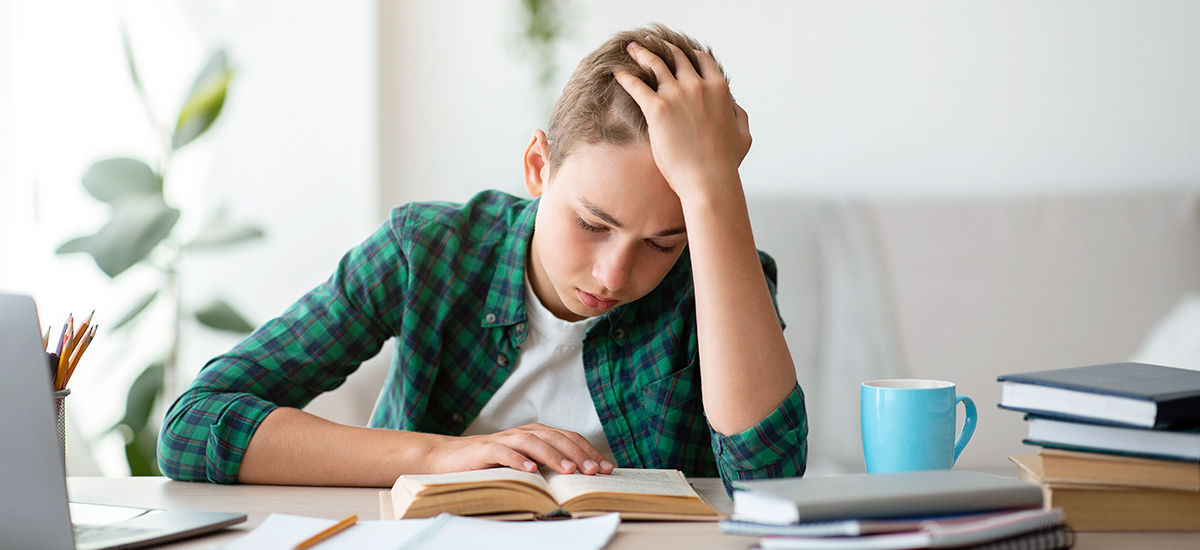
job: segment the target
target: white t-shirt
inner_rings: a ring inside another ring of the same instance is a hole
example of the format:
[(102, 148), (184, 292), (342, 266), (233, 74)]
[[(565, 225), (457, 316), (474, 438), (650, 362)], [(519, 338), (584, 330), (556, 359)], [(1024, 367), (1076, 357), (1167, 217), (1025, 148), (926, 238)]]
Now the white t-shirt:
[(536, 422), (581, 434), (611, 462), (615, 463), (586, 383), (582, 355), (583, 340), (587, 331), (598, 319), (590, 318), (575, 322), (559, 319), (540, 302), (526, 277), (525, 283), (528, 332), (523, 342), (513, 371), (465, 431), (464, 435), (488, 434)]

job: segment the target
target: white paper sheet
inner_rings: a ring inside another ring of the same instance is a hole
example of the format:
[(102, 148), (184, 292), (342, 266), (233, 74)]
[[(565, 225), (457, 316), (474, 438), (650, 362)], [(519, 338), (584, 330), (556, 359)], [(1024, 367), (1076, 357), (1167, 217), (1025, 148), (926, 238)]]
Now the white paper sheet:
[[(319, 550), (352, 550), (397, 549), (414, 539), (421, 531), (432, 524), (433, 519), (414, 519), (416, 520), (361, 521), (319, 544)], [(271, 514), (265, 521), (246, 535), (223, 547), (226, 550), (253, 550), (292, 549), (298, 543), (335, 524), (338, 520), (281, 514)]]
[(434, 519), (432, 524), (406, 545), (402, 550), (425, 550), (459, 548), (498, 550), (601, 550), (615, 534), (620, 523), (619, 514), (610, 514), (585, 519), (548, 521), (510, 522), (494, 521), (443, 514)]

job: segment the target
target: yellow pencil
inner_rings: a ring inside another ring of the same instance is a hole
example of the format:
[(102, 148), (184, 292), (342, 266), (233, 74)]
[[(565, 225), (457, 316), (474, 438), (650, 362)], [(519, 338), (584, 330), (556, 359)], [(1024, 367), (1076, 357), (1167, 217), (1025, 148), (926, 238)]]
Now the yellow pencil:
[(91, 323), (95, 311), (93, 310), (89, 317), (85, 320), (76, 333), (72, 343), (72, 347), (78, 346), (79, 343), (82, 339), (87, 333), (88, 328)]
[(98, 328), (98, 325), (92, 327), (81, 341), (80, 345), (72, 358), (63, 381), (61, 389), (65, 389), (77, 366), (80, 361), (81, 357), (93, 339)]
[(63, 381), (69, 361), (69, 357), (72, 350), (72, 342), (74, 338), (74, 327), (73, 316), (68, 321), (64, 336), (62, 349), (59, 356), (59, 360), (57, 372), (55, 379), (55, 391), (63, 390)]
[(294, 547), (294, 550), (303, 550), (309, 548), (318, 543), (325, 540), (355, 524), (357, 520), (357, 515), (350, 515), (332, 526), (324, 530), (301, 542)]
[(49, 339), (51, 331), (51, 327), (49, 324), (43, 339), (43, 349), (48, 350)]

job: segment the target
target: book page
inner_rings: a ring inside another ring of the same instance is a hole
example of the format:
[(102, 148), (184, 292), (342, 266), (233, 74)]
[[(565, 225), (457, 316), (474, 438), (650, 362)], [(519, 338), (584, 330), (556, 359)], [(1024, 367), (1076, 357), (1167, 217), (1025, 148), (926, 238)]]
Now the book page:
[(566, 502), (580, 495), (599, 492), (686, 497), (697, 497), (697, 494), (679, 470), (659, 469), (633, 469), (617, 468), (609, 475), (560, 474), (546, 471), (545, 475), (552, 496), (560, 503)]
[(401, 475), (401, 479), (424, 486), (446, 485), (453, 484), (486, 484), (491, 481), (515, 481), (529, 484), (543, 489), (550, 492), (545, 479), (540, 474), (525, 472), (510, 468), (501, 467), (495, 468), (438, 474)]

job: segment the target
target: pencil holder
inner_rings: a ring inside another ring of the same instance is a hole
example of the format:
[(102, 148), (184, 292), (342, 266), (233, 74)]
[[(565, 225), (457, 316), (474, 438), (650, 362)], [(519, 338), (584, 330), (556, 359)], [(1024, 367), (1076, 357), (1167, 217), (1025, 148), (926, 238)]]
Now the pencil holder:
[(60, 456), (65, 466), (65, 399), (71, 392), (70, 388), (53, 392), (54, 409), (56, 418), (58, 445), (60, 452)]

